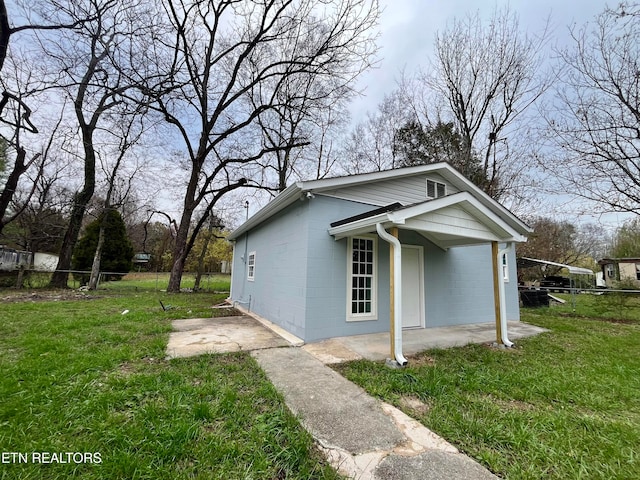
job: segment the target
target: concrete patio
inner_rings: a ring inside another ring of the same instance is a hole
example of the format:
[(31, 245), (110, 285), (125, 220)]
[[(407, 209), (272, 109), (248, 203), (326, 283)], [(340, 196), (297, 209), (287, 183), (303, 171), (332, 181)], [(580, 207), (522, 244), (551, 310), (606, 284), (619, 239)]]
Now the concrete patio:
[[(405, 355), (412, 355), (431, 348), (446, 348), (465, 345), (472, 343), (490, 343), (496, 341), (496, 334), (495, 323), (481, 323), (477, 324), (417, 329), (408, 329), (403, 331), (403, 351)], [(389, 332), (354, 336), (340, 337), (303, 345), (304, 349), (325, 363), (338, 363), (362, 358), (375, 361), (384, 360), (390, 356), (390, 343)], [(508, 333), (511, 341), (545, 332), (543, 328), (520, 322), (508, 322)]]
[(266, 327), (255, 319), (246, 315), (221, 317), (174, 320), (172, 324), (174, 330), (170, 335), (167, 347), (167, 358), (186, 357), (210, 353), (222, 353), (238, 351), (250, 351), (268, 348), (291, 346), (291, 343), (276, 332)]
[[(171, 334), (167, 348), (167, 358), (183, 357), (211, 353), (221, 353), (235, 351), (250, 351), (276, 347), (299, 346), (326, 364), (337, 363), (364, 358), (375, 361), (384, 360), (390, 356), (390, 344), (389, 333), (384, 333), (339, 337), (307, 344), (279, 327), (258, 317), (249, 315), (177, 320), (172, 322), (174, 330)], [(496, 340), (495, 323), (481, 323), (477, 324), (419, 329), (407, 329), (403, 331), (403, 351), (405, 355), (412, 355), (431, 348), (446, 348), (474, 343), (490, 343)], [(508, 322), (509, 337), (512, 341), (546, 332), (543, 328), (520, 322)]]

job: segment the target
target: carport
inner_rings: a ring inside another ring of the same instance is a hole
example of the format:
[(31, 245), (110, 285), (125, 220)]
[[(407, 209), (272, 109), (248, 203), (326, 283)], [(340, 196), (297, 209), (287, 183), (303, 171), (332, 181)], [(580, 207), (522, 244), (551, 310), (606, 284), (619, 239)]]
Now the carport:
[(574, 287), (576, 276), (579, 275), (595, 275), (593, 271), (589, 269), (551, 261), (530, 258), (528, 257), (519, 257), (517, 260), (517, 265), (518, 269), (523, 268), (529, 268), (537, 266), (542, 266), (543, 272), (547, 266), (551, 266), (563, 268), (568, 270), (571, 283), (570, 293), (571, 297), (572, 305), (575, 310), (575, 303), (576, 305), (575, 296), (578, 290)]

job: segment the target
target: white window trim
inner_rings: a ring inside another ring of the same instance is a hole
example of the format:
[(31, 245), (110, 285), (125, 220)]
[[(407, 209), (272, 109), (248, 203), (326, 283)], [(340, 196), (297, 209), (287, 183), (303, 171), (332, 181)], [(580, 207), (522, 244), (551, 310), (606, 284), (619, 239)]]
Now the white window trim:
[(255, 279), (255, 269), (256, 257), (256, 253), (257, 252), (253, 251), (248, 253), (247, 260), (247, 280), (250, 281), (254, 281)]
[[(377, 307), (377, 289), (378, 275), (377, 271), (378, 267), (378, 246), (377, 237), (372, 235), (358, 235), (360, 236), (347, 237), (347, 262), (346, 309), (346, 320), (349, 322), (378, 320)], [(352, 269), (353, 239), (364, 239), (373, 241), (373, 266), (371, 298), (371, 313), (352, 313), (352, 280), (353, 276)]]
[[(426, 198), (435, 199), (435, 198), (439, 198), (443, 196), (446, 196), (447, 192), (447, 186), (445, 183), (435, 180), (428, 178), (427, 177), (425, 185), (426, 193)], [(429, 196), (429, 190), (428, 186), (429, 182), (435, 183), (434, 184), (434, 190), (435, 196)], [(442, 196), (438, 196), (437, 191), (438, 193), (438, 185), (442, 186), (444, 192)]]

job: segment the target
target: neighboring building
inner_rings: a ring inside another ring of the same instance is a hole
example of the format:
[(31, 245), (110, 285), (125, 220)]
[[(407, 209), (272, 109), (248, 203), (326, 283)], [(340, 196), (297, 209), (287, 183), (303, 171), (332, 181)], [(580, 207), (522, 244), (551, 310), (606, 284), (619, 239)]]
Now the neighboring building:
[(59, 256), (54, 254), (44, 253), (40, 252), (36, 252), (34, 255), (33, 270), (37, 271), (46, 272), (54, 272), (57, 266), (59, 260)]
[(0, 245), (0, 271), (12, 271), (22, 269), (27, 269), (30, 267), (33, 257), (31, 252), (9, 248), (3, 245)]
[(624, 282), (635, 283), (640, 289), (640, 258), (606, 258), (599, 261), (598, 262), (602, 269), (603, 278), (606, 286), (610, 288), (615, 287), (617, 282)]
[(149, 253), (143, 252), (139, 252), (134, 254), (134, 256), (132, 261), (134, 265), (138, 267), (138, 270), (141, 270), (143, 268), (147, 268), (151, 259), (151, 254)]
[[(401, 279), (397, 305), (402, 307), (401, 325), (406, 329), (491, 322), (496, 319), (496, 306), (501, 299), (507, 320), (519, 320), (519, 305), (515, 253), (515, 242), (524, 242), (531, 229), (509, 211), (488, 196), (447, 163), (440, 163), (358, 175), (299, 182), (287, 188), (227, 237), (234, 243), (231, 300), (308, 342), (339, 336), (390, 331), (391, 277)], [(397, 271), (391, 267), (389, 235), (396, 227), (401, 245), (401, 259)]]
[(0, 244), (0, 271), (11, 272), (18, 270), (29, 270), (41, 272), (54, 272), (58, 262), (58, 255), (40, 252), (32, 253), (27, 251), (12, 249)]

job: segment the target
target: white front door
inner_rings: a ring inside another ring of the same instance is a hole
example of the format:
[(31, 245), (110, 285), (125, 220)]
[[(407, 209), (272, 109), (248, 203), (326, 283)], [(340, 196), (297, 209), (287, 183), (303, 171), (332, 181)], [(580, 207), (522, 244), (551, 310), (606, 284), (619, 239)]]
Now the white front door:
[(423, 250), (422, 246), (402, 245), (402, 324), (404, 328), (417, 328), (424, 327), (424, 290), (423, 257)]

